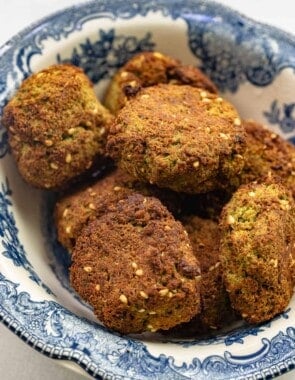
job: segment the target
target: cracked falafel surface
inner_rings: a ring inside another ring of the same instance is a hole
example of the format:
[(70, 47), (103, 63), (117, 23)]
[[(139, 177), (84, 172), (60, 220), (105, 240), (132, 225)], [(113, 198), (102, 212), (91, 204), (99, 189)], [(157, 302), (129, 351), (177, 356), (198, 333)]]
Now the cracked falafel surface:
[(227, 186), (230, 181), (242, 170), (244, 163), (243, 155), (245, 148), (245, 133), (237, 112), (231, 104), (218, 96), (194, 87), (183, 85), (162, 84), (143, 89), (120, 110), (110, 128), (107, 143), (107, 152), (117, 162), (120, 167), (135, 178), (180, 192), (193, 193), (207, 192), (216, 188)]
[(246, 185), (242, 185), (233, 195), (230, 201), (223, 209), (220, 220), (221, 238), (221, 251), (220, 255), (223, 268), (225, 285), (233, 307), (247, 322), (258, 323), (269, 320), (286, 308), (293, 294), (295, 257), (295, 250), (294, 246), (295, 240), (295, 205), (291, 194), (282, 184), (273, 182), (270, 178), (263, 183), (252, 182)]
[(9, 143), (20, 173), (25, 180), (34, 187), (46, 189), (58, 189), (66, 186), (71, 180), (90, 168), (97, 156), (104, 154), (106, 129), (112, 117), (108, 110), (101, 105), (96, 96), (91, 82), (80, 68), (67, 64), (61, 64), (52, 66), (32, 75), (26, 79), (4, 109), (3, 122), (8, 131)]
[(150, 52), (146, 51), (135, 55), (116, 73), (108, 88), (104, 99), (104, 103), (111, 112), (116, 114), (126, 103), (128, 99), (136, 94), (142, 88), (152, 86), (161, 83), (185, 84), (201, 88), (213, 93), (217, 93), (217, 88), (209, 78), (195, 66), (189, 65), (183, 65), (177, 60), (167, 55), (157, 52)]
[(198, 261), (193, 254), (189, 240), (185, 231), (181, 224), (175, 220), (165, 207), (156, 198), (133, 194), (112, 207), (108, 213), (88, 224), (83, 230), (77, 241), (72, 257), (73, 262), (70, 271), (71, 284), (81, 297), (91, 304), (98, 319), (108, 327), (125, 334), (149, 331), (166, 330), (180, 323), (188, 321), (200, 311), (200, 269)]

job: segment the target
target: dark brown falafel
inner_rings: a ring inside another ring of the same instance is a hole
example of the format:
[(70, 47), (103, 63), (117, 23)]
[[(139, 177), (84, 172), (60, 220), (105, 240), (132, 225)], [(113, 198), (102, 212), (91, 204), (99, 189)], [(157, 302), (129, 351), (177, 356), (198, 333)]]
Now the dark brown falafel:
[(188, 65), (183, 65), (177, 60), (161, 53), (157, 52), (144, 52), (136, 55), (129, 60), (117, 73), (112, 80), (105, 95), (104, 103), (113, 113), (117, 113), (126, 103), (128, 99), (133, 96), (142, 88), (152, 86), (161, 83), (185, 84), (201, 88), (213, 93), (217, 93), (217, 89), (210, 79), (196, 67)]
[(8, 129), (9, 141), (12, 152), (17, 162), (18, 168), (24, 179), (30, 184), (38, 188), (53, 189), (64, 187), (74, 178), (90, 167), (97, 156), (104, 153), (106, 126), (112, 118), (108, 110), (103, 107), (97, 99), (90, 81), (80, 68), (71, 65), (63, 64), (52, 66), (32, 75), (24, 81), (17, 92), (4, 109), (3, 118), (3, 124)]
[(250, 120), (242, 121), (246, 131), (246, 140), (247, 150), (244, 156), (245, 160), (244, 170), (241, 173), (241, 182), (246, 183), (260, 179), (268, 175), (279, 176), (281, 179), (283, 184), (290, 189), (295, 198), (295, 147), (287, 141), (277, 134), (268, 129), (260, 123)]
[(221, 258), (226, 288), (229, 293), (232, 306), (245, 320), (251, 323), (259, 323), (270, 319), (285, 309), (291, 299), (293, 292), (292, 268), (295, 264), (294, 257), (295, 206), (292, 196), (282, 184), (269, 182), (259, 184), (254, 182), (241, 186), (233, 196), (222, 212), (220, 223), (221, 233)]
[(200, 304), (200, 269), (199, 264), (193, 253), (189, 240), (181, 224), (175, 220), (165, 207), (155, 198), (133, 194), (113, 206), (110, 212), (93, 221), (86, 226), (78, 238), (72, 257), (73, 262), (70, 272), (71, 284), (81, 297), (91, 304), (97, 317), (108, 327), (125, 334), (149, 331), (166, 330), (182, 322), (188, 321), (199, 312)]
[(107, 144), (107, 151), (120, 167), (128, 172), (134, 178), (181, 192), (192, 193), (206, 192), (216, 188), (226, 186), (242, 169), (244, 162), (243, 158), (245, 133), (237, 112), (231, 104), (219, 97), (200, 89), (189, 86), (180, 86), (168, 84), (162, 84), (144, 89), (121, 109), (110, 128)]
[(202, 276), (201, 281), (201, 312), (194, 323), (200, 323), (203, 329), (218, 329), (226, 325), (233, 314), (228, 295), (223, 282), (223, 276), (220, 258), (220, 235), (218, 223), (208, 219), (203, 219), (196, 216), (191, 216), (183, 219), (182, 222), (188, 234), (194, 253), (200, 264)]
[(151, 195), (156, 197), (175, 215), (180, 214), (182, 205), (183, 195), (168, 190), (164, 190), (135, 180), (119, 169), (116, 169), (105, 177), (88, 186), (75, 190), (70, 193), (62, 195), (55, 205), (54, 216), (58, 239), (63, 246), (71, 252), (80, 233), (83, 228), (88, 222), (97, 218), (108, 212), (109, 208), (114, 204), (131, 194), (136, 192), (145, 195)]

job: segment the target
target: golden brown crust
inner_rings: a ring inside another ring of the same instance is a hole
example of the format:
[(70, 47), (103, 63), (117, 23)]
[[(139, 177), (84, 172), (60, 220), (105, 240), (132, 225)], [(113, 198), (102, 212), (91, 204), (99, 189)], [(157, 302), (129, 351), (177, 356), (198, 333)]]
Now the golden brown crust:
[(201, 283), (201, 311), (195, 323), (200, 323), (203, 329), (218, 329), (226, 325), (232, 315), (232, 311), (227, 293), (224, 286), (222, 269), (220, 259), (220, 235), (218, 223), (207, 219), (202, 219), (196, 216), (185, 217), (182, 222), (187, 232), (192, 245), (194, 254), (200, 263), (202, 276)]
[(183, 228), (157, 199), (137, 194), (133, 194), (113, 206), (109, 213), (93, 221), (86, 226), (79, 237), (72, 256), (73, 262), (70, 272), (71, 283), (81, 297), (91, 304), (97, 317), (108, 327), (125, 334), (149, 331), (166, 330), (182, 322), (188, 321), (199, 312), (200, 304), (200, 269), (198, 261), (194, 256), (187, 236)]
[(87, 77), (80, 68), (66, 64), (52, 66), (32, 75), (24, 81), (17, 92), (4, 109), (3, 118), (3, 123), (8, 130), (9, 142), (20, 172), (24, 179), (33, 186), (48, 189), (55, 189), (63, 187), (71, 180), (89, 168), (97, 156), (104, 153), (106, 127), (111, 119), (110, 113), (100, 104), (95, 95), (92, 85)]
[(54, 213), (58, 239), (63, 246), (71, 252), (81, 231), (88, 222), (107, 213), (110, 207), (127, 196), (133, 193), (139, 193), (145, 195), (151, 195), (157, 197), (175, 216), (181, 213), (183, 195), (165, 189), (165, 190), (134, 180), (130, 176), (119, 169), (115, 169), (113, 172), (88, 186), (75, 190), (70, 193), (62, 195), (56, 204)]
[(285, 309), (289, 302), (293, 293), (292, 266), (294, 269), (294, 231), (295, 211), (293, 198), (282, 184), (269, 182), (258, 184), (254, 182), (240, 187), (223, 210), (220, 223), (221, 233), (221, 259), (226, 287), (233, 307), (245, 320), (251, 323), (259, 323), (270, 319)]
[(112, 80), (107, 90), (104, 100), (106, 107), (110, 109), (112, 113), (117, 113), (126, 103), (129, 98), (137, 94), (140, 89), (162, 83), (185, 84), (201, 88), (213, 93), (217, 93), (217, 89), (210, 79), (196, 67), (189, 65), (182, 65), (178, 60), (158, 52), (144, 52), (136, 55), (129, 60), (117, 73)]
[(285, 186), (287, 186), (292, 192), (294, 198), (295, 196), (295, 150), (294, 146), (277, 134), (268, 129), (261, 124), (252, 120), (242, 121), (246, 131), (246, 138), (247, 150), (245, 154), (245, 165), (241, 175), (241, 183), (247, 183), (262, 178), (268, 175), (279, 176)]
[(215, 188), (227, 186), (230, 181), (240, 172), (244, 164), (243, 157), (245, 146), (244, 142), (245, 134), (238, 115), (233, 106), (218, 96), (190, 86), (180, 86), (168, 84), (163, 84), (143, 89), (136, 97), (130, 100), (118, 114), (110, 128), (107, 144), (108, 154), (117, 161), (119, 166), (135, 178), (177, 191), (192, 193), (207, 192)]

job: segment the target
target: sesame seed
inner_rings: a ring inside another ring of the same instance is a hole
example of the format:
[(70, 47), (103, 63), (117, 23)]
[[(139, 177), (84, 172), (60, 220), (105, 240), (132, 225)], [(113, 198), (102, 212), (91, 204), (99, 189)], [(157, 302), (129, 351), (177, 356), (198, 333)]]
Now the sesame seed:
[(140, 291), (139, 293), (142, 298), (147, 299), (149, 298), (148, 294), (143, 291)]
[(95, 196), (97, 193), (94, 191), (92, 191), (88, 194), (91, 196)]
[(54, 170), (57, 170), (58, 169), (58, 165), (54, 163), (50, 163), (50, 167)]
[(66, 156), (65, 161), (66, 163), (70, 163), (72, 161), (72, 157), (71, 153), (68, 153)]
[(235, 219), (232, 215), (228, 215), (226, 220), (227, 224), (231, 225), (231, 224), (235, 223)]
[(184, 232), (185, 236), (188, 236), (188, 233), (185, 229)]
[(220, 133), (219, 135), (222, 139), (227, 140), (229, 139), (229, 136), (228, 135), (224, 133)]
[(137, 269), (135, 273), (137, 277), (138, 276), (142, 276), (143, 274), (143, 270), (141, 269)]
[(67, 234), (70, 234), (72, 229), (72, 227), (70, 226), (66, 226), (65, 230)]
[(272, 259), (268, 261), (270, 262), (269, 263), (272, 265), (273, 265), (274, 268), (277, 268), (278, 266), (278, 259)]
[(129, 86), (134, 87), (138, 86), (137, 85), (137, 83), (134, 79), (133, 81), (129, 82)]
[(150, 311), (149, 314), (151, 315), (153, 315), (158, 314), (154, 311)]
[(168, 295), (169, 291), (169, 289), (167, 288), (163, 288), (165, 289), (161, 289), (159, 292), (159, 295), (162, 297)]
[(46, 139), (45, 141), (45, 145), (49, 147), (53, 145), (53, 141), (49, 139)]
[(201, 91), (200, 94), (201, 98), (207, 98), (207, 92), (205, 91)]
[(170, 290), (168, 293), (168, 297), (171, 298), (173, 297), (173, 294)]
[(132, 268), (137, 269), (138, 267), (137, 263), (136, 262), (132, 262), (131, 266), (132, 264)]
[(89, 273), (92, 271), (92, 267), (88, 266), (86, 266), (82, 269), (86, 272)]
[(143, 94), (141, 97), (141, 99), (147, 99), (151, 97), (147, 94)]
[(143, 309), (139, 309), (138, 312), (141, 313), (145, 312), (146, 310), (142, 308)]
[(215, 265), (212, 265), (209, 269), (208, 271), (210, 272), (214, 270), (215, 269)]
[(93, 203), (89, 203), (88, 208), (92, 210), (95, 210), (96, 208), (94, 204)]
[(241, 125), (241, 121), (240, 118), (235, 118), (233, 123), (234, 123), (235, 126), (240, 126)]
[(66, 217), (69, 211), (69, 209), (67, 208), (65, 208), (62, 215), (64, 217)]
[(249, 315), (245, 313), (242, 313), (242, 317), (245, 318)]
[(70, 135), (73, 135), (75, 131), (75, 128), (71, 127), (73, 128), (69, 128), (68, 130), (68, 134)]
[(120, 186), (116, 186), (112, 189), (116, 192), (117, 192), (121, 190), (121, 187)]
[(293, 176), (295, 176), (295, 171), (292, 171), (291, 174)]
[(171, 227), (167, 225), (165, 225), (164, 230), (166, 231), (170, 231), (171, 229)]
[(196, 281), (200, 281), (202, 277), (200, 276), (202, 275), (197, 275), (199, 276), (195, 276), (195, 279)]
[(143, 200), (143, 204), (145, 204), (147, 202), (147, 198), (144, 198)]
[(162, 54), (158, 52), (155, 52), (153, 53), (154, 57), (161, 59), (163, 59), (163, 55)]
[(194, 169), (195, 168), (198, 168), (200, 164), (200, 162), (199, 161), (195, 161), (193, 164)]
[(101, 130), (99, 132), (100, 136), (103, 136), (104, 135), (106, 131), (104, 127), (103, 127), (99, 129)]
[(127, 304), (128, 302), (128, 301), (127, 297), (123, 294), (122, 293), (119, 297), (119, 299), (122, 303)]
[(95, 289), (96, 291), (100, 291), (101, 288), (99, 284), (98, 283), (95, 287)]
[(270, 138), (272, 139), (276, 139), (277, 138), (277, 134), (273, 133), (271, 133)]
[(128, 72), (124, 71), (120, 74), (121, 78), (126, 79), (128, 76), (129, 75)]
[(205, 103), (210, 103), (213, 101), (211, 99), (207, 98), (202, 98), (202, 102)]
[(155, 332), (156, 331), (152, 325), (150, 324), (148, 324), (147, 327), (148, 330), (152, 332)]
[(210, 127), (206, 127), (205, 130), (207, 133), (211, 133), (211, 128)]
[(218, 96), (215, 100), (217, 101), (215, 102), (221, 102), (219, 103), (223, 102), (223, 98), (219, 97)]
[(255, 197), (256, 193), (253, 191), (251, 191), (247, 194), (251, 197)]

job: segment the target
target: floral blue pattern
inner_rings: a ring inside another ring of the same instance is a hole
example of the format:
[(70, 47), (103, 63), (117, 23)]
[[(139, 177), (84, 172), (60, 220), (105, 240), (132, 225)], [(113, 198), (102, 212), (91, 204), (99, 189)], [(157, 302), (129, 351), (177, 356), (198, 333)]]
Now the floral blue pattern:
[(277, 100), (274, 100), (272, 103), (269, 111), (265, 111), (264, 114), (270, 124), (278, 125), (281, 131), (286, 134), (295, 131), (295, 102), (284, 104), (280, 107)]
[[(271, 336), (271, 327), (276, 321), (256, 327), (243, 327), (225, 335), (201, 342), (178, 342), (177, 350), (186, 349), (192, 346), (211, 345), (225, 345), (221, 355), (209, 355), (200, 360), (196, 349), (196, 357), (179, 364), (172, 355), (165, 354), (165, 345), (170, 342), (163, 342), (163, 352), (157, 356), (152, 354), (147, 341), (121, 336), (85, 319), (80, 318), (56, 302), (53, 295), (45, 295), (45, 299), (37, 301), (27, 292), (20, 290), (20, 285), (0, 273), (0, 319), (25, 341), (41, 352), (51, 357), (75, 361), (93, 376), (114, 379), (207, 379), (267, 379), (295, 367), (295, 329), (288, 310), (277, 318), (288, 321), (281, 330)], [(145, 17), (149, 13), (156, 13), (172, 20), (183, 21), (187, 28), (186, 32), (189, 50), (201, 61), (200, 65), (216, 83), (222, 91), (238, 91), (240, 85), (247, 81), (257, 86), (268, 86), (283, 69), (295, 67), (295, 40), (285, 33), (267, 26), (260, 25), (216, 3), (202, 0), (153, 0), (146, 2), (135, 0), (96, 0), (67, 10), (51, 16), (17, 36), (0, 49), (1, 62), (0, 85), (0, 113), (11, 95), (23, 80), (33, 72), (33, 60), (43, 55), (47, 41), (61, 42), (81, 31), (88, 22), (97, 19), (130, 20), (137, 16)], [(104, 28), (99, 26), (95, 40), (81, 39), (65, 57), (57, 48), (56, 62), (70, 61), (84, 68), (92, 80), (97, 83), (113, 74), (114, 70), (134, 53), (143, 50), (157, 49), (156, 37), (148, 30), (140, 37), (117, 31), (115, 27)], [(18, 236), (18, 231), (13, 213), (12, 194), (7, 182), (0, 182), (0, 237), (3, 250), (1, 257), (18, 268), (23, 268), (34, 285), (45, 287), (32, 266)], [(280, 125), (284, 133), (293, 128), (294, 113), (292, 100), (281, 107), (276, 101), (265, 116), (271, 123)], [(9, 160), (6, 132), (0, 127), (0, 159)], [(235, 349), (253, 338), (256, 342), (255, 349), (246, 355), (237, 355)], [(60, 262), (58, 276), (62, 282), (67, 274), (68, 258), (65, 254)], [(60, 252), (56, 242), (52, 246), (57, 259)], [(64, 282), (64, 286), (68, 289), (68, 283)], [(98, 63), (96, 68), (93, 56)]]
[(263, 376), (276, 374), (280, 370), (278, 366), (282, 359), (294, 366), (292, 353), (295, 347), (295, 328), (289, 327), (284, 331), (280, 332), (270, 340), (262, 337), (260, 347), (257, 351), (245, 356), (233, 355), (230, 351), (225, 351), (223, 356), (215, 355), (209, 356), (202, 361), (195, 358), (188, 364), (177, 365), (172, 357), (168, 357), (162, 354), (157, 357), (150, 354), (147, 349), (145, 344), (139, 340), (117, 335), (101, 326), (77, 317), (54, 301), (32, 301), (29, 294), (25, 292), (18, 291), (18, 284), (8, 280), (0, 273), (0, 318), (5, 323), (9, 323), (22, 338), (50, 357), (62, 359), (70, 357), (84, 367), (95, 377), (104, 376), (115, 376), (112, 370), (105, 372), (110, 366), (116, 368), (116, 379), (141, 379), (145, 378), (152, 379), (180, 379), (226, 379), (230, 378), (243, 379), (246, 373), (248, 379), (256, 379), (258, 374)]
[(112, 77), (118, 68), (122, 67), (123, 64), (134, 55), (143, 51), (149, 51), (153, 49), (155, 45), (151, 40), (151, 33), (147, 33), (144, 38), (139, 40), (133, 36), (125, 36), (121, 35), (117, 36), (114, 29), (108, 31), (100, 30), (98, 34), (99, 38), (93, 42), (87, 39), (76, 48), (73, 49), (72, 54), (70, 58), (61, 58), (60, 52), (57, 56), (57, 63), (71, 63), (82, 68), (95, 85), (96, 83), (103, 79)]
[(1, 183), (0, 194), (0, 237), (2, 248), (5, 250), (2, 250), (1, 254), (12, 261), (15, 266), (20, 267), (20, 266), (27, 270), (29, 274), (29, 278), (45, 289), (49, 294), (51, 291), (41, 280), (35, 271), (34, 271), (33, 267), (27, 258), (27, 255), (23, 247), (18, 238), (18, 231), (13, 214), (9, 209), (10, 206), (12, 206), (12, 202), (11, 198), (12, 192), (9, 186), (7, 179), (5, 183)]

